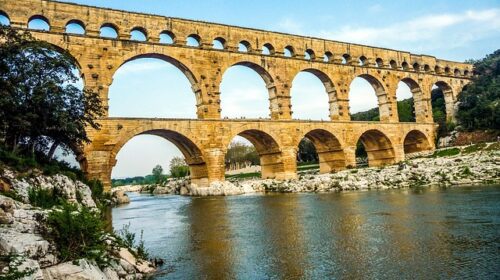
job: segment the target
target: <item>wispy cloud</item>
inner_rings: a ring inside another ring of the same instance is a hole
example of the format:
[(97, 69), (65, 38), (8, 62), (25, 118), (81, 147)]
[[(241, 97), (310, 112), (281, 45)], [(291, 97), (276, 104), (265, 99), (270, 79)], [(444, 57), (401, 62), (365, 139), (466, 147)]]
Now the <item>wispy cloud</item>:
[(382, 27), (356, 27), (348, 25), (344, 26), (337, 30), (321, 30), (315, 35), (326, 38), (356, 43), (382, 46), (394, 48), (409, 48), (414, 51), (425, 51), (442, 48), (456, 48), (481, 39), (491, 36), (498, 36), (500, 28), (500, 9), (488, 9), (486, 10), (471, 10), (460, 13), (437, 14), (419, 17), (406, 21)]

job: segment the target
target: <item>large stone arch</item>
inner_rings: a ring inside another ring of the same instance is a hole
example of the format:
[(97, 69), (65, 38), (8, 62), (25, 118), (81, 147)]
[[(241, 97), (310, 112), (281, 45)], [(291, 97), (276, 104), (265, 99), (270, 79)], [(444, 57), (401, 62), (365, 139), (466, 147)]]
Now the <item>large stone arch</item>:
[[(196, 99), (196, 103), (197, 113), (198, 118), (203, 118), (205, 112), (203, 112), (201, 108), (204, 103), (204, 99), (203, 93), (199, 84), (199, 80), (194, 72), (182, 61), (172, 56), (160, 53), (150, 52), (139, 53), (131, 52), (122, 58), (116, 66), (111, 70), (110, 76), (113, 77), (120, 68), (125, 64), (134, 60), (147, 58), (158, 59), (168, 63), (172, 65), (182, 72), (184, 76), (188, 79)], [(108, 100), (109, 92), (107, 92), (105, 97), (101, 97)], [(113, 79), (111, 78), (110, 84), (108, 86), (108, 91), (111, 86)]]
[(429, 142), (429, 137), (426, 136), (426, 134), (419, 130), (414, 129), (410, 131), (405, 135), (403, 143), (404, 151), (405, 155), (408, 154), (432, 150), (433, 148), (430, 141)]
[[(383, 122), (387, 122), (391, 120), (392, 114), (391, 103), (388, 96), (387, 91), (382, 82), (374, 75), (366, 73), (357, 75), (350, 80), (351, 85), (355, 78), (362, 78), (368, 82), (373, 88), (377, 97), (380, 121)], [(351, 98), (350, 93), (351, 89), (349, 87), (349, 99)]]
[(392, 142), (388, 136), (381, 131), (377, 129), (370, 129), (365, 131), (357, 138), (364, 145), (368, 158), (368, 165), (371, 167), (376, 166), (380, 166), (392, 164), (396, 162), (396, 152)]
[(302, 72), (306, 72), (312, 74), (318, 78), (324, 86), (327, 96), (328, 94), (329, 110), (329, 115), (331, 120), (338, 120), (340, 115), (340, 111), (337, 92), (335, 85), (331, 78), (323, 71), (318, 69), (312, 68), (305, 68), (298, 71), (293, 77), (290, 82), (290, 85), (297, 75)]
[(131, 129), (121, 134), (114, 145), (109, 154), (109, 159), (108, 166), (111, 168), (108, 171), (108, 176), (110, 179), (112, 169), (116, 163), (116, 156), (126, 143), (134, 137), (140, 135), (153, 135), (161, 137), (171, 142), (181, 151), (190, 170), (191, 183), (198, 185), (208, 185), (208, 176), (207, 165), (201, 149), (200, 150), (201, 145), (195, 142), (185, 133), (174, 130), (176, 129), (151, 126), (141, 126), (134, 129)]
[(317, 128), (310, 130), (303, 135), (296, 144), (297, 147), (300, 141), (304, 138), (308, 139), (312, 142), (316, 149), (318, 155), (320, 168), (320, 173), (329, 173), (340, 170), (345, 169), (346, 165), (346, 162), (344, 150), (344, 146), (340, 139), (328, 130)]
[(241, 128), (231, 134), (223, 143), (223, 146), (226, 150), (234, 136), (240, 136), (251, 142), (254, 146), (260, 158), (260, 161), (262, 178), (275, 178), (279, 179), (283, 177), (285, 170), (282, 155), (281, 147), (278, 138), (271, 133), (260, 129), (247, 127), (249, 128)]
[(269, 71), (262, 66), (254, 62), (245, 60), (243, 61), (238, 61), (230, 64), (225, 67), (221, 72), (220, 80), (218, 86), (219, 89), (224, 75), (232, 66), (243, 66), (248, 68), (256, 72), (263, 80), (268, 91), (269, 106), (270, 114), (271, 118), (275, 118), (276, 112), (278, 112), (280, 109), (277, 98), (276, 99), (277, 94), (277, 90), (275, 84), (275, 80), (273, 76)]
[(444, 81), (440, 80), (438, 80), (431, 86), (436, 86), (442, 90), (444, 97), (446, 109), (446, 119), (449, 120), (454, 120), (455, 116), (455, 99), (453, 89), (450, 84)]
[(430, 99), (425, 97), (423, 92), (420, 86), (413, 78), (409, 77), (405, 77), (399, 81), (405, 83), (409, 87), (412, 94), (415, 113), (415, 118), (417, 123), (424, 123), (429, 121), (429, 114), (432, 114), (430, 103)]

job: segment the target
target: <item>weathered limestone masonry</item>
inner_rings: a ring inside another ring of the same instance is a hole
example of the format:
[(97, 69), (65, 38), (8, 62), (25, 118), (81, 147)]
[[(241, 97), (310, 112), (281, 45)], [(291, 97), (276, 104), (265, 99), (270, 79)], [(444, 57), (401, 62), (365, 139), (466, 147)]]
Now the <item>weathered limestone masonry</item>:
[[(31, 31), (36, 38), (49, 42), (69, 52), (75, 59), (85, 83), (85, 87), (98, 92), (107, 107), (108, 101), (108, 90), (116, 70), (127, 61), (147, 57), (160, 58), (178, 67), (188, 78), (196, 95), (198, 120), (105, 118), (101, 119), (102, 131), (89, 131), (93, 143), (84, 148), (79, 159), (88, 176), (101, 179), (109, 188), (111, 171), (116, 162), (116, 154), (129, 139), (138, 134), (152, 134), (162, 136), (176, 144), (186, 157), (195, 184), (202, 185), (224, 179), (224, 154), (231, 139), (238, 134), (250, 140), (256, 146), (261, 158), (263, 177), (286, 179), (296, 177), (295, 155), (299, 141), (305, 136), (313, 141), (319, 153), (321, 173), (356, 165), (354, 154), (356, 144), (359, 138), (368, 150), (369, 164), (373, 166), (397, 162), (404, 159), (405, 152), (412, 152), (434, 148), (434, 129), (430, 99), (431, 90), (434, 84), (444, 90), (448, 118), (452, 119), (454, 114), (453, 104), (462, 88), (469, 82), (472, 71), (472, 65), (436, 59), (430, 56), (321, 39), (218, 24), (42, 0), (0, 0), (0, 13), (8, 17), (13, 27), (26, 30), (29, 20), (36, 18), (45, 20), (51, 26), (49, 31)], [(220, 84), (225, 70), (234, 65), (244, 65), (256, 71), (266, 83), (269, 91), (270, 119), (260, 120), (220, 120)], [(300, 71), (307, 71), (317, 76), (324, 84), (329, 97), (331, 122), (316, 122), (293, 120), (290, 98), (291, 82)], [(348, 93), (351, 81), (357, 77), (365, 78), (374, 88), (379, 102), (380, 122), (350, 122)], [(416, 123), (400, 123), (397, 112), (396, 89), (401, 80), (411, 88), (415, 104)], [(84, 35), (66, 34), (66, 25), (70, 23), (78, 23), (86, 30)], [(119, 36), (114, 39), (99, 37), (102, 26), (113, 27)], [(140, 31), (148, 38), (145, 42), (131, 41), (131, 33), (134, 29)], [(160, 43), (160, 34), (168, 34), (173, 40), (172, 44)], [(188, 36), (197, 39), (200, 45), (192, 48), (186, 44)], [(219, 40), (223, 49), (213, 49), (212, 40)], [(237, 49), (241, 42), (249, 50), (243, 53)], [(285, 56), (285, 48), (292, 56)], [(261, 53), (264, 48), (269, 51), (265, 54)]]

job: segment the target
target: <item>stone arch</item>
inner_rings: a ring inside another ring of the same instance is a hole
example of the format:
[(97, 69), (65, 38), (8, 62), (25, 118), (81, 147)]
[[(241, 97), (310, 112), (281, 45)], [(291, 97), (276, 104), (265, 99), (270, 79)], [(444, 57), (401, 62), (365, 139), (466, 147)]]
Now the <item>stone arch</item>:
[[(221, 74), (222, 80), (220, 81), (219, 88), (220, 88), (223, 81), (223, 77), (227, 72), (230, 69), (234, 66), (243, 66), (252, 70), (258, 74), (263, 80), (268, 92), (268, 95), (270, 114), (272, 117), (273, 112), (279, 110), (278, 102), (275, 97), (277, 93), (277, 90), (275, 85), (273, 76), (262, 66), (250, 61), (239, 61), (227, 67), (221, 71), (222, 75)], [(220, 95), (224, 94), (222, 91)], [(221, 107), (221, 112), (223, 109)]]
[[(354, 78), (362, 78), (370, 84), (373, 88), (377, 97), (378, 106), (379, 112), (379, 118), (381, 122), (390, 120), (392, 114), (391, 110), (391, 106), (385, 89), (383, 85), (376, 77), (369, 74), (361, 74)], [(349, 96), (351, 92), (349, 89)], [(354, 79), (351, 82), (352, 85), (352, 82)], [(350, 100), (350, 95), (349, 98)]]
[(304, 53), (304, 59), (312, 61), (313, 59), (314, 61), (316, 57), (315, 56), (315, 52), (311, 49), (307, 49)]
[(387, 165), (395, 163), (395, 151), (392, 143), (390, 139), (384, 133), (379, 130), (375, 129), (370, 129), (361, 134), (361, 135), (358, 139), (363, 145), (367, 154), (368, 160), (368, 164), (370, 167)]
[(163, 44), (175, 44), (176, 40), (176, 37), (174, 33), (168, 30), (162, 30), (164, 31), (160, 32), (159, 37), (160, 41), (159, 42)]
[(283, 55), (286, 57), (294, 57), (295, 55), (295, 50), (293, 46), (289, 45), (287, 45), (284, 49)]
[(434, 85), (438, 87), (443, 92), (444, 100), (445, 100), (446, 118), (448, 120), (454, 120), (455, 110), (454, 108), (455, 104), (454, 105), (455, 101), (453, 90), (451, 86), (447, 83), (443, 81), (437, 81)]
[(390, 68), (392, 69), (396, 69), (398, 68), (398, 64), (397, 64), (396, 60), (390, 60), (389, 65)]
[(5, 12), (2, 10), (0, 10), (0, 16), (2, 16), (6, 18), (9, 22), (10, 25), (10, 20), (11, 22), (9, 15)]
[(381, 58), (376, 58), (375, 63), (376, 67), (381, 68), (384, 66), (383, 61)]
[[(203, 112), (200, 111), (200, 107), (203, 103), (203, 97), (202, 90), (200, 89), (198, 80), (195, 74), (191, 70), (188, 66), (176, 58), (164, 54), (156, 53), (150, 52), (152, 53), (141, 53), (139, 54), (135, 53), (131, 53), (127, 56), (123, 58), (122, 62), (116, 67), (115, 66), (110, 74), (112, 78), (116, 73), (120, 67), (129, 62), (139, 59), (145, 58), (149, 58), (158, 59), (166, 62), (174, 66), (183, 73), (189, 82), (196, 99), (197, 114), (198, 118), (202, 118)], [(108, 93), (106, 93), (106, 96), (101, 97), (108, 101)], [(111, 87), (112, 82), (107, 86)]]
[(429, 114), (431, 112), (430, 103), (429, 99), (425, 97), (419, 84), (413, 79), (409, 77), (407, 77), (400, 80), (402, 82), (406, 84), (410, 89), (413, 99), (414, 111), (415, 117), (415, 121), (420, 123), (427, 122)]
[(313, 129), (306, 133), (302, 138), (307, 138), (312, 142), (316, 149), (318, 155), (320, 168), (320, 173), (329, 173), (340, 170), (345, 169), (346, 165), (345, 155), (344, 153), (343, 146), (339, 139), (335, 135), (328, 131), (323, 129)]
[(244, 40), (243, 40), (239, 42), (238, 49), (239, 52), (248, 53), (252, 52), (252, 48), (250, 43), (248, 41)]
[(419, 130), (411, 130), (411, 131), (407, 133), (404, 139), (403, 145), (404, 147), (404, 151), (405, 155), (408, 154), (414, 153), (431, 150), (433, 148), (432, 147), (428, 138), (424, 133)]
[(231, 140), (237, 135), (247, 139), (255, 148), (260, 159), (261, 171), (262, 178), (280, 178), (285, 170), (284, 167), (280, 145), (276, 139), (272, 134), (259, 129), (242, 129), (236, 133), (225, 143), (224, 147), (227, 148)]
[[(73, 24), (74, 24), (80, 27), (83, 31), (84, 32), (80, 35), (85, 35), (86, 31), (86, 27), (84, 23), (80, 20), (76, 19), (72, 19), (67, 22), (65, 26), (66, 26), (66, 33), (70, 33), (68, 31), (68, 27)], [(73, 33), (73, 32), (70, 34), (81, 34), (79, 33)]]
[(222, 37), (216, 37), (212, 42), (212, 48), (215, 49), (223, 50), (227, 49), (227, 40)]
[(186, 37), (186, 46), (191, 47), (200, 47), (201, 45), (202, 40), (200, 36), (197, 34), (191, 34)]
[[(28, 20), (27, 25), (28, 23), (28, 28), (32, 29), (29, 26), (30, 25), (32, 21), (36, 20), (40, 20), (46, 23), (48, 27), (48, 30), (46, 31), (50, 31), (52, 29), (51, 24), (48, 18), (42, 15), (32, 15)], [(35, 30), (39, 30), (41, 29), (37, 29)]]
[(117, 140), (110, 153), (109, 160), (109, 169), (107, 173), (108, 178), (111, 178), (111, 172), (116, 163), (116, 156), (126, 143), (134, 137), (140, 135), (153, 135), (161, 137), (173, 143), (181, 152), (185, 158), (185, 160), (189, 167), (190, 171), (191, 183), (201, 186), (204, 185), (208, 185), (208, 176), (207, 165), (199, 145), (186, 136), (182, 133), (168, 128), (157, 128), (151, 125), (147, 127), (140, 127), (124, 132)]
[(275, 53), (275, 49), (273, 45), (269, 43), (265, 43), (263, 46), (262, 50), (262, 54), (267, 55), (274, 55)]
[[(142, 41), (147, 41), (148, 39), (148, 33), (146, 29), (142, 27), (136, 26), (138, 27), (133, 27), (130, 31), (130, 38), (131, 40)], [(134, 32), (143, 36), (145, 38), (135, 38), (134, 40)]]
[(325, 90), (328, 96), (329, 108), (329, 115), (331, 120), (338, 120), (340, 115), (340, 111), (337, 92), (335, 86), (333, 82), (327, 74), (320, 70), (311, 68), (306, 68), (306, 69), (299, 71), (295, 77), (301, 72), (305, 72), (310, 73), (317, 77), (325, 87)]
[(325, 51), (323, 58), (323, 62), (327, 62), (325, 63), (331, 62), (333, 57), (334, 57), (333, 53), (329, 51)]
[[(104, 37), (108, 38), (117, 39), (121, 36), (119, 34), (119, 30), (118, 26), (112, 23), (106, 22), (107, 23), (103, 23), (100, 28), (100, 37)], [(104, 36), (103, 33), (103, 29), (106, 29), (104, 28), (109, 28), (113, 30), (115, 34), (112, 36)]]
[(360, 56), (358, 60), (359, 66), (367, 66), (368, 60), (366, 56), (362, 55), (363, 56)]

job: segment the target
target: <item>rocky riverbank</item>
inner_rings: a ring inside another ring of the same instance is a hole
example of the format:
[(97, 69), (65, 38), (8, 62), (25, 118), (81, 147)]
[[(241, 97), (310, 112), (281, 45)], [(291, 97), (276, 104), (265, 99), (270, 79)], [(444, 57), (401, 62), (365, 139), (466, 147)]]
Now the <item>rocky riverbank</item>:
[(45, 190), (77, 208), (71, 215), (77, 215), (84, 208), (97, 214), (100, 210), (96, 206), (96, 202), (92, 197), (92, 191), (87, 185), (63, 175), (47, 176), (42, 175), (35, 171), (29, 175), (17, 173), (2, 166), (0, 173), (0, 278), (15, 279), (143, 279), (156, 270), (150, 262), (138, 257), (137, 250), (126, 246), (119, 240), (115, 234), (101, 232), (101, 239), (97, 242), (102, 243), (104, 253), (99, 257), (101, 263), (85, 258), (70, 260), (63, 259), (62, 254), (57, 243), (43, 233), (44, 229), (48, 227), (46, 219), (52, 211), (64, 211), (57, 207), (46, 209), (33, 206), (30, 201), (33, 197), (32, 189)]
[(127, 186), (115, 188), (114, 191), (130, 191), (149, 192), (155, 194), (166, 193), (199, 196), (224, 195), (235, 195), (260, 192), (323, 192), (380, 189), (390, 189), (431, 186), (432, 185), (443, 186), (491, 184), (500, 183), (500, 143), (493, 143), (442, 149), (430, 155), (413, 155), (413, 158), (392, 166), (350, 169), (330, 174), (309, 174), (301, 175), (298, 179), (282, 181), (269, 179), (265, 180), (257, 179), (228, 182), (216, 182), (207, 187), (198, 187), (190, 184), (185, 180), (179, 180), (168, 183), (167, 186)]

